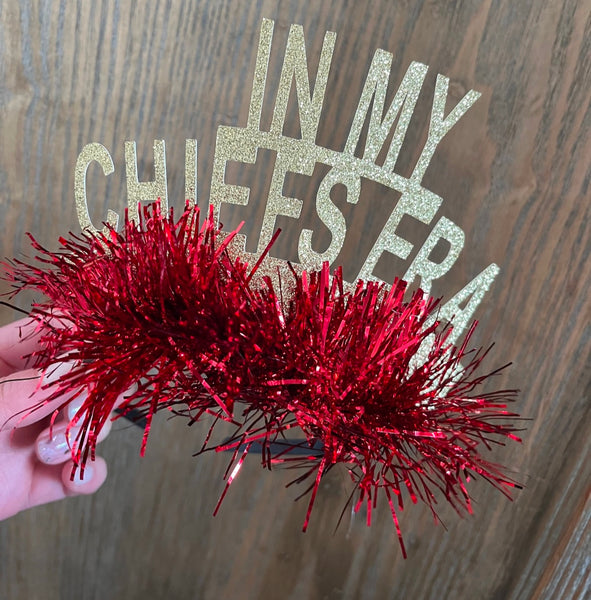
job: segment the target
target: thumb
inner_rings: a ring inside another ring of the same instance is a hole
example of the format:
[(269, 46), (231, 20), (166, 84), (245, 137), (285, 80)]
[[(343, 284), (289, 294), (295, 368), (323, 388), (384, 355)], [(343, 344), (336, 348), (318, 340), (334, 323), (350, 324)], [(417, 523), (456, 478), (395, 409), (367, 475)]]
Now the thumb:
[(48, 385), (57, 381), (73, 368), (73, 363), (59, 363), (42, 371), (35, 369), (26, 369), (0, 379), (0, 431), (4, 426), (15, 427), (22, 427), (30, 425), (42, 419), (58, 409), (71, 398), (72, 394), (49, 400), (60, 387)]

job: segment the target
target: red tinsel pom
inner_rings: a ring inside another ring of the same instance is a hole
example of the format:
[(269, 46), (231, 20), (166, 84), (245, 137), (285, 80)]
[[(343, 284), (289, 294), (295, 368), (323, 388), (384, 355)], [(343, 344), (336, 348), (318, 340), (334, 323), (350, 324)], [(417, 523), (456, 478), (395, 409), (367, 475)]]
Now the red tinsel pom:
[[(451, 329), (425, 325), (439, 304), (418, 292), (405, 301), (405, 283), (397, 280), (390, 290), (378, 284), (360, 282), (348, 292), (339, 269), (330, 276), (327, 264), (318, 272), (299, 274), (292, 269), (287, 298), (270, 278), (252, 278), (256, 270), (226, 251), (235, 232), (224, 238), (209, 216), (200, 227), (198, 208), (188, 208), (176, 222), (171, 214), (161, 214), (158, 204), (144, 207), (138, 224), (126, 220), (122, 234), (110, 229), (108, 235), (70, 234), (56, 253), (46, 250), (31, 237), (37, 262), (12, 261), (6, 276), (18, 291), (26, 288), (41, 291), (47, 300), (33, 306), (31, 316), (43, 324), (43, 349), (36, 357), (36, 366), (43, 368), (64, 360), (76, 364), (60, 381), (59, 393), (89, 394), (71, 424), (82, 423), (71, 453), (81, 469), (94, 454), (97, 437), (121, 394), (133, 388), (119, 408), (122, 414), (139, 410), (147, 419), (142, 447), (143, 454), (153, 414), (165, 408), (195, 421), (209, 413), (217, 421), (231, 422), (237, 428), (231, 440), (212, 446), (208, 434), (201, 449), (234, 450), (224, 495), (253, 444), (261, 446), (264, 467), (283, 464), (304, 468), (297, 482), (309, 479), (311, 495), (305, 524), (306, 529), (321, 477), (339, 462), (347, 466), (358, 491), (355, 509), (366, 503), (368, 523), (380, 489), (388, 501), (401, 540), (396, 511), (403, 508), (403, 493), (434, 508), (438, 495), (447, 499), (458, 512), (471, 509), (465, 482), (471, 473), (480, 474), (503, 492), (514, 485), (500, 467), (483, 459), (479, 449), (514, 438), (516, 414), (507, 411), (507, 402), (515, 399), (514, 389), (483, 394), (478, 388), (490, 375), (475, 374), (486, 353), (466, 350), (471, 331), (461, 348), (445, 343)], [(290, 442), (284, 434), (295, 427), (304, 433), (306, 442)]]

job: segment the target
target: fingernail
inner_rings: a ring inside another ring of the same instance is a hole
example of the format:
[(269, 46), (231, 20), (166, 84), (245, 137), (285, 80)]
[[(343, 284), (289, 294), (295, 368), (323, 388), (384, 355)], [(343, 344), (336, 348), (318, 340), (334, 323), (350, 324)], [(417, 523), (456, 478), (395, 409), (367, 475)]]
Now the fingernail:
[(137, 391), (139, 387), (137, 383), (134, 383), (130, 386), (123, 392), (119, 395), (117, 400), (115, 406), (119, 406), (125, 402), (134, 395)]
[[(42, 432), (38, 438), (36, 444), (36, 453), (40, 461), (49, 465), (62, 463), (70, 457), (71, 449), (66, 438), (66, 431), (67, 425), (54, 427), (51, 436), (49, 434), (49, 429)], [(72, 428), (69, 432), (69, 439), (71, 445), (76, 438), (78, 432), (78, 428)]]
[[(73, 481), (74, 485), (79, 486), (88, 483), (93, 477), (93, 467), (87, 464), (85, 466), (83, 476), (82, 473), (82, 469), (78, 467)], [(83, 477), (83, 479), (80, 478)]]
[(124, 397), (129, 397), (136, 393), (139, 387), (138, 383), (134, 383), (123, 393)]
[(68, 362), (60, 362), (50, 366), (43, 373), (43, 384), (49, 384), (59, 380), (61, 377), (67, 373), (74, 367), (75, 363), (73, 360)]
[(67, 405), (67, 415), (68, 421), (71, 421), (78, 412), (83, 404), (86, 400), (88, 395), (86, 391), (84, 391)]

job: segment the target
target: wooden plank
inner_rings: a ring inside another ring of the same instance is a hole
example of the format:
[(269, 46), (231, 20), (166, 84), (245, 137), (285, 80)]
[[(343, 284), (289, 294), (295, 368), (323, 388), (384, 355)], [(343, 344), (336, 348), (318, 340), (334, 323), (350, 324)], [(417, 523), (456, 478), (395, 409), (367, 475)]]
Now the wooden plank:
[[(157, 419), (145, 459), (139, 459), (140, 431), (119, 423), (101, 450), (110, 465), (110, 477), (99, 494), (29, 511), (0, 524), (0, 598), (233, 598), (556, 598), (582, 598), (589, 593), (589, 509), (590, 287), (589, 119), (590, 4), (581, 0), (498, 2), (399, 1), (252, 2), (245, 0), (210, 2), (4, 2), (0, 6), (0, 127), (3, 151), (0, 157), (0, 216), (3, 257), (28, 251), (24, 232), (31, 231), (44, 244), (55, 247), (58, 236), (78, 228), (73, 202), (74, 164), (83, 144), (97, 140), (112, 152), (116, 172), (107, 178), (94, 166), (87, 173), (91, 219), (98, 225), (109, 207), (122, 214), (126, 200), (123, 146), (127, 139), (137, 141), (140, 179), (152, 177), (152, 140), (166, 139), (169, 196), (175, 207), (183, 204), (185, 138), (199, 139), (199, 203), (207, 204), (217, 125), (245, 126), (261, 18), (275, 19), (275, 45), (271, 61), (262, 127), (268, 127), (289, 26), (298, 22), (304, 27), (311, 71), (315, 72), (325, 30), (336, 31), (337, 40), (318, 137), (320, 145), (339, 150), (344, 146), (372, 56), (378, 47), (394, 53), (388, 98), (392, 97), (411, 60), (431, 66), (395, 172), (409, 176), (426, 138), (436, 73), (450, 76), (450, 104), (473, 88), (483, 95), (441, 143), (424, 178), (424, 185), (444, 199), (436, 218), (446, 216), (466, 232), (466, 245), (452, 271), (434, 286), (433, 293), (449, 298), (493, 261), (502, 270), (479, 310), (478, 343), (496, 342), (488, 365), (515, 362), (496, 384), (522, 388), (519, 411), (530, 418), (523, 444), (494, 450), (494, 459), (507, 464), (526, 485), (512, 504), (482, 481), (474, 481), (475, 516), (460, 521), (447, 506), (440, 509), (447, 528), (435, 527), (426, 508), (409, 505), (400, 518), (410, 558), (402, 560), (388, 510), (383, 506), (368, 530), (360, 513), (332, 533), (351, 485), (345, 472), (334, 472), (323, 482), (308, 533), (300, 532), (307, 504), (293, 501), (289, 472), (262, 473), (255, 457), (247, 462), (215, 519), (210, 516), (220, 494), (227, 455), (190, 456), (200, 445), (201, 426), (186, 431), (184, 422)], [(358, 205), (342, 206), (351, 227), (339, 260), (356, 273), (398, 198), (383, 186), (365, 181)], [(294, 259), (301, 229), (315, 229), (319, 248), (331, 241), (316, 215), (314, 200), (322, 169), (286, 183), (286, 192), (304, 200), (301, 219), (278, 218), (285, 233), (273, 252)], [(227, 175), (253, 188), (249, 207), (222, 210), (222, 220), (228, 228), (244, 219), (253, 244), (262, 221), (272, 156), (253, 167), (232, 166)], [(403, 275), (431, 228), (408, 219), (400, 227), (414, 248), (406, 262), (386, 255), (375, 271), (386, 279)], [(287, 130), (297, 131), (296, 112), (289, 108)], [(22, 296), (18, 305), (27, 307), (32, 297)], [(5, 309), (4, 323), (17, 316)]]

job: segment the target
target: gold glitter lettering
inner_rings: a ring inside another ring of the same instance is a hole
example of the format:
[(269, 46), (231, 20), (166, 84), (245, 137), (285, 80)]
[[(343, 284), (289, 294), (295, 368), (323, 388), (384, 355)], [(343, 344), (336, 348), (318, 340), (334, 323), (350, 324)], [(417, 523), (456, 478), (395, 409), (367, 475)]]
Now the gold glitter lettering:
[[(431, 317), (427, 320), (424, 327), (429, 327), (437, 321), (451, 323), (453, 328), (445, 343), (456, 345), (458, 340), (465, 331), (472, 320), (473, 316), (485, 294), (489, 289), (500, 270), (498, 266), (493, 263), (477, 276), (441, 308), (438, 314)], [(416, 353), (412, 358), (408, 369), (410, 374), (425, 363), (436, 340), (435, 334), (431, 334), (424, 339)], [(464, 370), (462, 366), (458, 364), (450, 380), (451, 382), (460, 375)], [(458, 307), (470, 298), (464, 310)]]
[[(431, 232), (415, 258), (406, 272), (403, 278), (408, 284), (412, 283), (417, 275), (421, 278), (421, 288), (425, 294), (429, 294), (432, 281), (441, 277), (446, 274), (455, 262), (459, 255), (463, 247), (465, 238), (464, 233), (457, 225), (445, 217), (442, 217), (437, 223)], [(435, 247), (440, 239), (448, 241), (450, 245), (450, 249), (444, 260), (439, 263), (435, 263), (429, 260), (429, 255)]]
[(276, 219), (277, 215), (283, 215), (295, 219), (299, 218), (303, 204), (301, 200), (297, 198), (283, 196), (282, 192), (285, 176), (288, 171), (293, 171), (292, 166), (293, 155), (278, 153), (273, 172), (260, 235), (258, 245), (257, 252), (260, 253), (264, 251), (271, 239), (274, 231)]
[(309, 269), (319, 269), (324, 261), (328, 261), (331, 265), (336, 260), (343, 246), (346, 234), (346, 222), (342, 213), (332, 201), (330, 194), (335, 185), (342, 184), (347, 188), (347, 203), (356, 204), (359, 200), (361, 185), (360, 177), (355, 174), (345, 170), (341, 170), (335, 167), (329, 171), (320, 184), (316, 199), (316, 210), (319, 217), (330, 230), (332, 237), (328, 250), (320, 253), (313, 250), (312, 245), (313, 230), (303, 229), (300, 235), (298, 246), (299, 261)]
[[(358, 203), (363, 178), (387, 187), (401, 195), (356, 278), (381, 282), (372, 272), (385, 251), (406, 261), (414, 245), (396, 233), (404, 214), (429, 225), (443, 201), (438, 195), (422, 187), (421, 182), (439, 143), (481, 95), (470, 89), (445, 118), (449, 79), (441, 74), (437, 75), (427, 140), (410, 178), (399, 176), (394, 170), (429, 67), (419, 62), (411, 62), (387, 110), (386, 99), (393, 60), (392, 53), (378, 49), (371, 62), (343, 152), (317, 146), (316, 139), (325, 98), (336, 38), (332, 31), (325, 34), (312, 88), (303, 29), (299, 24), (290, 26), (269, 131), (261, 131), (261, 121), (275, 22), (263, 18), (260, 33), (246, 128), (221, 126), (217, 130), (209, 201), (218, 222), (222, 203), (248, 205), (250, 188), (226, 183), (225, 172), (228, 161), (256, 164), (259, 149), (272, 151), (276, 156), (256, 254), (246, 253), (246, 237), (237, 235), (231, 245), (231, 252), (250, 262), (255, 262), (271, 240), (279, 214), (297, 220), (302, 210), (302, 200), (282, 195), (286, 174), (293, 173), (311, 176), (318, 162), (331, 168), (319, 186), (316, 198), (316, 213), (332, 234), (328, 249), (320, 252), (312, 248), (313, 230), (303, 229), (298, 244), (299, 265), (293, 265), (296, 270), (319, 268), (325, 260), (332, 264), (337, 260), (346, 239), (347, 225), (343, 214), (330, 197), (336, 184), (343, 184), (347, 191), (347, 203)], [(432, 281), (445, 275), (453, 265), (464, 245), (464, 232), (443, 216), (437, 223), (403, 276), (411, 282), (419, 275), (423, 291), (430, 292)], [(125, 161), (129, 218), (136, 221), (139, 216), (139, 203), (160, 200), (163, 212), (168, 210), (165, 145), (163, 140), (154, 140), (154, 180), (139, 182), (135, 141), (125, 142)], [(500, 269), (493, 263), (442, 307), (438, 317), (454, 322), (453, 342), (461, 335)], [(86, 194), (86, 175), (89, 164), (97, 160), (106, 176), (114, 172), (111, 155), (101, 144), (91, 143), (84, 147), (77, 160), (75, 175), (76, 208), (81, 228), (97, 233), (90, 219)], [(185, 198), (191, 206), (197, 203), (197, 140), (187, 139), (185, 143)], [(282, 135), (294, 80), (301, 137), (297, 139)], [(290, 280), (290, 268), (286, 261), (268, 255), (257, 272), (261, 275), (276, 277), (278, 272)], [(450, 250), (439, 264), (428, 259), (440, 239), (450, 242)], [(367, 137), (359, 157), (355, 155), (366, 121)], [(108, 210), (106, 222), (116, 228), (119, 218), (114, 211)], [(390, 134), (392, 138), (382, 165), (376, 164)]]
[(375, 162), (396, 118), (400, 114), (392, 140), (383, 167), (384, 169), (393, 170), (403, 142), (421, 89), (428, 69), (426, 65), (413, 61), (408, 68), (391, 104), (383, 118), (386, 95), (393, 57), (392, 53), (378, 49), (374, 55), (359, 102), (345, 147), (345, 152), (354, 155), (361, 133), (362, 127), (366, 120), (370, 105), (373, 101), (363, 158)]
[[(443, 306), (439, 312), (439, 315), (430, 319), (425, 325), (428, 326), (437, 319), (438, 320), (451, 322), (453, 326), (453, 330), (447, 341), (454, 345), (472, 320), (475, 312), (482, 300), (485, 294), (490, 288), (500, 270), (498, 266), (493, 263), (478, 275)], [(465, 308), (461, 309), (459, 306), (467, 301)]]
[(153, 202), (159, 199), (161, 208), (164, 213), (168, 210), (165, 147), (164, 140), (154, 140), (153, 147), (155, 180), (139, 182), (138, 177), (136, 145), (135, 141), (125, 141), (125, 156), (128, 210), (129, 221), (137, 221), (139, 217), (139, 203), (143, 201), (148, 202)]
[[(225, 180), (226, 162), (233, 161), (254, 164), (256, 160), (258, 149), (258, 132), (247, 129), (219, 126), (217, 131), (209, 201), (213, 209), (213, 216), (216, 222), (219, 221), (219, 215), (222, 203), (241, 205), (248, 205), (249, 189), (242, 186), (227, 184)], [(246, 239), (241, 234), (239, 239)]]
[[(298, 244), (299, 268), (316, 269), (324, 260), (334, 264), (344, 245), (347, 229), (343, 214), (331, 200), (330, 192), (338, 182), (346, 186), (348, 203), (357, 203), (363, 177), (399, 193), (400, 197), (356, 279), (381, 281), (372, 273), (382, 255), (386, 251), (406, 261), (414, 245), (396, 233), (404, 214), (429, 225), (443, 201), (438, 195), (422, 187), (421, 181), (438, 144), (480, 96), (471, 89), (445, 118), (449, 79), (441, 74), (437, 76), (427, 141), (410, 179), (393, 172), (429, 67), (417, 62), (410, 64), (387, 110), (386, 97), (393, 59), (392, 54), (383, 50), (377, 50), (371, 63), (344, 150), (340, 152), (316, 145), (316, 139), (334, 48), (335, 34), (328, 32), (325, 36), (312, 93), (303, 30), (298, 24), (290, 28), (269, 132), (261, 130), (261, 118), (273, 38), (274, 22), (264, 19), (261, 28), (246, 128), (220, 126), (217, 132), (210, 200), (217, 221), (222, 202), (239, 205), (248, 205), (250, 191), (248, 187), (228, 184), (225, 180), (226, 164), (231, 161), (255, 164), (259, 149), (270, 150), (276, 157), (256, 254), (246, 253), (246, 237), (237, 235), (231, 249), (250, 262), (254, 262), (272, 239), (278, 214), (298, 219), (302, 208), (301, 199), (283, 196), (283, 187), (288, 171), (311, 176), (317, 162), (332, 168), (319, 187), (316, 199), (316, 210), (320, 219), (329, 229), (332, 237), (328, 248), (321, 252), (312, 248), (313, 232), (307, 229), (302, 230)], [(430, 291), (432, 281), (449, 272), (464, 244), (464, 234), (458, 226), (442, 217), (405, 273), (407, 278), (421, 277), (421, 286)], [(496, 274), (491, 267), (447, 304), (447, 313), (455, 313), (456, 333), (461, 331)], [(283, 131), (292, 84), (294, 80), (301, 134), (300, 140), (284, 136)], [(450, 249), (441, 263), (434, 263), (428, 258), (440, 238), (450, 242)], [(258, 273), (272, 274), (271, 264), (288, 274), (286, 262), (267, 256)], [(367, 138), (359, 158), (355, 155), (363, 127), (368, 122)], [(382, 165), (375, 164), (390, 134), (392, 138)], [(459, 305), (469, 298), (468, 306), (460, 312)]]
[(254, 76), (249, 108), (248, 123), (248, 129), (256, 131), (260, 129), (260, 123), (270, 54), (273, 36), (274, 21), (265, 18), (262, 22), (257, 53)]
[(197, 147), (197, 139), (186, 139), (185, 144), (185, 199), (189, 206), (194, 206), (197, 201), (197, 158), (198, 154)]
[[(87, 170), (91, 162), (96, 161), (101, 167), (105, 176), (107, 176), (114, 172), (114, 166), (112, 158), (109, 152), (102, 144), (94, 142), (84, 146), (77, 159), (75, 169), (75, 200), (78, 219), (82, 230), (89, 230), (93, 235), (99, 233), (91, 221), (86, 193), (86, 180)], [(116, 229), (118, 222), (118, 215), (110, 209), (107, 212), (107, 223)], [(106, 234), (107, 230), (105, 225), (102, 231)]]
[(295, 78), (301, 134), (302, 139), (311, 142), (315, 141), (325, 94), (327, 82), (336, 36), (334, 32), (326, 32), (324, 39), (314, 89), (311, 96), (303, 27), (300, 25), (292, 25), (289, 33), (271, 125), (271, 133), (280, 136), (283, 130), (291, 87), (292, 79)]
[[(233, 161), (255, 164), (259, 147), (278, 152), (258, 243), (258, 252), (263, 252), (272, 237), (277, 215), (299, 218), (302, 204), (300, 199), (282, 196), (283, 181), (287, 172), (312, 175), (319, 148), (314, 144), (324, 99), (336, 36), (333, 32), (326, 32), (316, 75), (314, 89), (311, 95), (303, 29), (299, 24), (290, 28), (270, 132), (260, 132), (260, 121), (273, 34), (273, 22), (264, 19), (260, 34), (247, 128), (218, 127), (211, 184), (210, 203), (213, 207), (215, 220), (219, 220), (219, 214), (222, 203), (248, 205), (250, 190), (246, 187), (227, 184), (225, 180), (226, 162)], [(301, 139), (285, 138), (282, 133), (292, 81), (295, 77), (301, 135)], [(241, 235), (237, 241), (245, 244), (245, 238)]]
[(414, 246), (406, 240), (396, 235), (395, 231), (404, 215), (409, 215), (426, 224), (430, 223), (437, 211), (442, 201), (440, 197), (418, 185), (409, 184), (407, 188), (403, 193), (371, 250), (359, 274), (358, 279), (378, 281), (383, 281), (373, 275), (373, 271), (382, 254), (386, 251), (405, 260)]
[(474, 90), (469, 91), (452, 110), (445, 119), (444, 115), (450, 79), (438, 73), (436, 82), (429, 129), (428, 139), (410, 178), (420, 183), (439, 143), (449, 131), (476, 101), (480, 97), (480, 93)]

